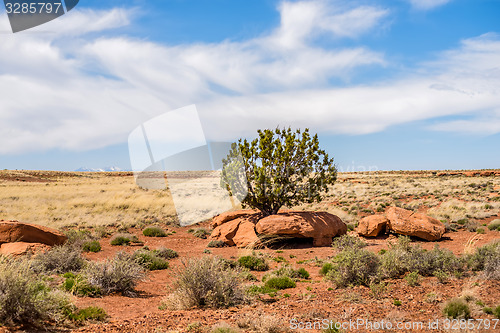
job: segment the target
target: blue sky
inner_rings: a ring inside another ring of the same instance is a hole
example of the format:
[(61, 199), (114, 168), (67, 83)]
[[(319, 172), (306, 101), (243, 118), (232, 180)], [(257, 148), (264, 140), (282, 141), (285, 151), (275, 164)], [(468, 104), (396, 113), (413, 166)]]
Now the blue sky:
[(408, 0), (374, 1), (307, 0), (301, 1), (243, 0), (81, 1), (76, 8), (61, 18), (24, 32), (11, 34), (4, 9), (0, 10), (0, 169), (32, 169), (73, 170), (82, 166), (93, 167), (116, 166), (130, 170), (128, 136), (137, 126), (168, 111), (196, 103), (208, 141), (232, 141), (240, 137), (253, 138), (258, 128), (273, 128), (277, 126), (307, 127), (320, 135), (322, 146), (335, 158), (340, 170), (468, 169), (500, 168), (500, 0)]

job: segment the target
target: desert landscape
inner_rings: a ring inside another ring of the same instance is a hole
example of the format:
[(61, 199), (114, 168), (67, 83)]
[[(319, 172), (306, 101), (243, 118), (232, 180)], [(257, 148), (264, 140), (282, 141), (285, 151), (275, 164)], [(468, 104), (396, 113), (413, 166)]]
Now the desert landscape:
[[(138, 187), (131, 172), (65, 172), (5, 170), (0, 172), (0, 218), (3, 223), (13, 220), (54, 229), (65, 235), (63, 246), (12, 246), (20, 240), (2, 241), (3, 282), (12, 272), (12, 262), (29, 262), (29, 266), (50, 290), (65, 294), (71, 314), (63, 318), (43, 318), (22, 323), (24, 319), (0, 310), (5, 332), (43, 330), (89, 332), (364, 332), (379, 331), (364, 324), (380, 325), (380, 321), (424, 326), (385, 327), (384, 331), (402, 332), (431, 331), (454, 332), (497, 331), (500, 301), (498, 242), (500, 238), (500, 170), (365, 172), (338, 173), (338, 178), (322, 202), (289, 207), (281, 211), (327, 212), (339, 217), (346, 226), (346, 235), (333, 237), (333, 245), (316, 246), (312, 238), (276, 237), (245, 247), (230, 246), (211, 235), (217, 217), (189, 226), (179, 227), (169, 190), (149, 190)], [(442, 224), (444, 233), (437, 241), (427, 241), (419, 237), (400, 237), (396, 230), (383, 230), (375, 237), (359, 236), (361, 220), (371, 215), (384, 216), (396, 208), (436, 219)], [(190, 289), (182, 286), (208, 267), (218, 267), (225, 275), (238, 277), (228, 290), (241, 290), (241, 295), (233, 293), (226, 298), (204, 299), (201, 304), (190, 302)], [(379, 263), (382, 275), (335, 275), (329, 270), (343, 260), (359, 260), (346, 254), (366, 252)], [(115, 287), (113, 281), (97, 285), (89, 278), (128, 260), (141, 264), (142, 270), (123, 269), (130, 277), (123, 286)], [(364, 320), (363, 326), (335, 328), (333, 324)], [(398, 266), (398, 260), (415, 260), (413, 271)], [(473, 319), (474, 328), (465, 326), (465, 319)], [(440, 325), (432, 329), (428, 324), (437, 320)], [(457, 328), (451, 327), (454, 310)], [(332, 325), (328, 330), (321, 325), (331, 321)]]

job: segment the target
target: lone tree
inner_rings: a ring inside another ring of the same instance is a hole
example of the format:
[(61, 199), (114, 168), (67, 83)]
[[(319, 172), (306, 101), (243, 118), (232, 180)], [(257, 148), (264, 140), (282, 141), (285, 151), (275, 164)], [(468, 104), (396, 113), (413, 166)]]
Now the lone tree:
[(229, 191), (230, 195), (238, 198), (242, 203), (243, 207), (250, 207), (260, 210), (264, 216), (276, 214), (282, 206), (292, 206), (303, 203), (320, 202), (328, 189), (328, 185), (334, 184), (337, 176), (337, 171), (333, 163), (333, 159), (329, 159), (328, 154), (320, 148), (317, 134), (311, 137), (307, 128), (301, 133), (300, 129), (293, 132), (291, 128), (283, 129), (277, 128), (273, 130), (258, 130), (259, 137), (250, 142), (245, 139), (232, 144), (231, 149), (226, 159), (222, 160), (224, 165), (221, 178), (221, 185)]

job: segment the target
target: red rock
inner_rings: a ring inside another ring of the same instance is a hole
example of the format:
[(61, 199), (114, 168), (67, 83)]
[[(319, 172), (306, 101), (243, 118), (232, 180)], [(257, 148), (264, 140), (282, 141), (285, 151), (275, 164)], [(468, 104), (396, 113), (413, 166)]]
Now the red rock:
[(223, 213), (213, 217), (211, 224), (212, 228), (215, 228), (229, 221), (233, 220), (242, 216), (246, 216), (251, 215), (257, 213), (257, 211), (253, 210), (238, 210), (236, 211), (232, 211)]
[(347, 230), (346, 224), (337, 216), (324, 212), (286, 212), (265, 217), (259, 220), (256, 225), (256, 230), (258, 234), (269, 235), (277, 235), (301, 238), (313, 238), (313, 246), (330, 246), (334, 237), (341, 235), (346, 234)]
[(430, 241), (439, 240), (445, 232), (445, 227), (441, 222), (436, 219), (426, 215), (414, 212), (404, 209), (396, 207), (390, 207), (386, 212), (387, 219), (389, 220), (388, 227), (393, 231), (398, 234), (418, 237)]
[(225, 242), (228, 246), (249, 247), (259, 245), (260, 241), (255, 231), (255, 222), (250, 215), (237, 218), (226, 222), (216, 227), (212, 232), (208, 240), (217, 240)]
[(358, 226), (355, 231), (360, 235), (367, 237), (375, 237), (379, 235), (382, 230), (385, 230), (389, 221), (385, 216), (381, 215), (373, 215), (362, 218), (359, 222)]
[(0, 254), (5, 255), (23, 255), (28, 253), (32, 253), (34, 254), (48, 250), (51, 247), (45, 244), (38, 243), (16, 242), (11, 243), (4, 243), (0, 245)]
[(65, 235), (54, 229), (42, 226), (14, 221), (8, 221), (0, 220), (0, 243), (24, 242), (29, 243), (40, 243), (52, 246), (62, 244), (68, 239)]

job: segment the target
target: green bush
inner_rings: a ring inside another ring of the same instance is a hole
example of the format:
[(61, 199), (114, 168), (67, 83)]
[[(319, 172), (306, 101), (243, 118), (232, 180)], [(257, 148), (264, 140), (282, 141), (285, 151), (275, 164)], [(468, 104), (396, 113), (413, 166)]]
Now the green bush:
[(62, 291), (50, 289), (43, 280), (43, 275), (34, 273), (30, 268), (30, 264), (27, 259), (13, 259), (8, 257), (0, 256), (0, 324), (5, 325), (46, 325), (46, 321), (55, 322), (59, 322), (65, 319), (67, 314), (72, 307), (68, 294)]
[(177, 252), (171, 249), (170, 249), (162, 247), (152, 251), (158, 256), (167, 259), (171, 259), (175, 258), (179, 256)]
[(74, 274), (69, 272), (62, 275), (65, 279), (62, 286), (64, 290), (69, 292), (75, 295), (80, 296), (95, 297), (100, 295), (102, 293), (98, 287), (93, 286), (88, 282), (86, 277), (80, 274)]
[(495, 230), (500, 231), (500, 219), (496, 219), (492, 221), (488, 224), (488, 229), (491, 230)]
[(271, 296), (272, 297), (276, 296), (278, 290), (274, 288), (267, 287), (266, 285), (260, 286), (256, 285), (252, 285), (248, 287), (246, 291), (248, 294), (253, 296), (261, 294), (267, 294)]
[(89, 307), (84, 308), (77, 311), (71, 315), (70, 314), (70, 318), (73, 320), (82, 322), (87, 321), (102, 321), (106, 320), (107, 316), (107, 314), (103, 308), (93, 306), (89, 306)]
[(243, 256), (238, 259), (238, 264), (243, 267), (256, 271), (264, 271), (269, 269), (269, 265), (268, 264), (265, 260), (264, 258), (256, 256), (257, 255), (250, 255), (246, 256)]
[(192, 259), (184, 264), (184, 269), (177, 274), (178, 278), (174, 285), (174, 291), (165, 299), (164, 304), (171, 309), (188, 309), (194, 307), (199, 307), (222, 308), (237, 305), (246, 301), (241, 279), (240, 272), (236, 269), (229, 268), (219, 257), (205, 256), (198, 259)]
[(112, 245), (118, 246), (119, 245), (128, 245), (131, 243), (140, 243), (140, 242), (137, 237), (137, 236), (131, 234), (125, 233), (120, 233), (115, 235), (111, 238), (110, 243)]
[(500, 279), (500, 240), (496, 240), (492, 242), (483, 246), (484, 247), (477, 248), (475, 253), (471, 255), (467, 256), (467, 263), (469, 268), (474, 271), (484, 271), (486, 277), (493, 279)]
[(213, 240), (208, 243), (207, 247), (212, 248), (217, 248), (226, 247), (227, 245), (224, 241), (218, 240)]
[(82, 247), (82, 251), (85, 252), (97, 252), (101, 251), (101, 246), (99, 242), (100, 241), (95, 240), (93, 241), (88, 241), (83, 243)]
[(345, 234), (339, 237), (334, 238), (332, 245), (332, 246), (340, 251), (348, 249), (359, 249), (367, 246), (366, 242), (365, 242), (361, 239), (358, 237)]
[(149, 237), (166, 237), (167, 235), (165, 231), (161, 228), (156, 226), (148, 226), (150, 227), (146, 227), (143, 231), (143, 235)]
[(441, 270), (437, 270), (434, 272), (434, 276), (438, 279), (439, 282), (443, 284), (446, 283), (449, 278), (449, 274), (448, 273)]
[(36, 255), (31, 262), (33, 270), (37, 272), (57, 273), (59, 274), (69, 272), (75, 272), (80, 270), (84, 266), (85, 262), (81, 255), (81, 247), (75, 244), (65, 243), (64, 245), (51, 247), (51, 249), (43, 253)]
[(499, 305), (494, 309), (493, 314), (494, 314), (496, 318), (500, 319), (500, 305)]
[(333, 263), (327, 262), (326, 264), (325, 262), (319, 272), (321, 276), (322, 275), (323, 276), (327, 275), (328, 272), (331, 271), (334, 267)]
[(332, 270), (331, 268), (326, 275), (326, 279), (331, 281), (339, 287), (345, 287), (351, 285), (364, 285), (368, 286), (373, 279), (377, 277), (377, 272), (379, 265), (379, 259), (375, 254), (365, 249), (356, 249), (354, 248), (342, 251), (334, 257)]
[(296, 287), (296, 283), (290, 277), (286, 276), (272, 276), (274, 277), (269, 277), (265, 282), (265, 287), (273, 289), (276, 289), (280, 290), (290, 288), (294, 288)]
[[(334, 184), (337, 176), (337, 171), (333, 162), (325, 151), (320, 149), (317, 135), (311, 137), (308, 129), (294, 131), (290, 128), (281, 130), (277, 128), (273, 129), (258, 130), (259, 137), (250, 143), (246, 139), (233, 143), (227, 158), (223, 160), (223, 166), (221, 178), (221, 186), (229, 191), (230, 195), (234, 196), (239, 199), (244, 207), (248, 206), (260, 210), (265, 216), (275, 214), (283, 206), (291, 207), (303, 203), (320, 202), (329, 189), (328, 185)], [(247, 183), (251, 186), (252, 191), (247, 191)], [(240, 179), (247, 179), (243, 184)]]
[(405, 278), (409, 286), (414, 287), (420, 285), (420, 275), (416, 272), (412, 272), (408, 274), (407, 274)]
[(455, 319), (460, 318), (469, 319), (471, 316), (471, 312), (469, 307), (466, 301), (460, 298), (455, 298), (447, 301), (443, 310), (443, 314), (448, 317), (451, 318)]
[(138, 263), (145, 268), (149, 270), (160, 270), (167, 269), (170, 263), (163, 258), (159, 256), (153, 251), (142, 249), (134, 252), (133, 257), (136, 261)]
[(228, 324), (220, 323), (222, 324), (218, 324), (211, 329), (210, 333), (238, 333), (241, 331), (237, 329), (227, 325)]
[(130, 255), (123, 252), (118, 252), (113, 259), (102, 262), (91, 262), (82, 270), (82, 274), (86, 277), (88, 282), (93, 286), (99, 288), (104, 295), (119, 292), (127, 296), (134, 296), (135, 292), (134, 289), (139, 280), (141, 280), (145, 276), (143, 267)]
[(489, 314), (493, 314), (493, 309), (489, 307), (484, 307), (483, 310), (484, 313)]

